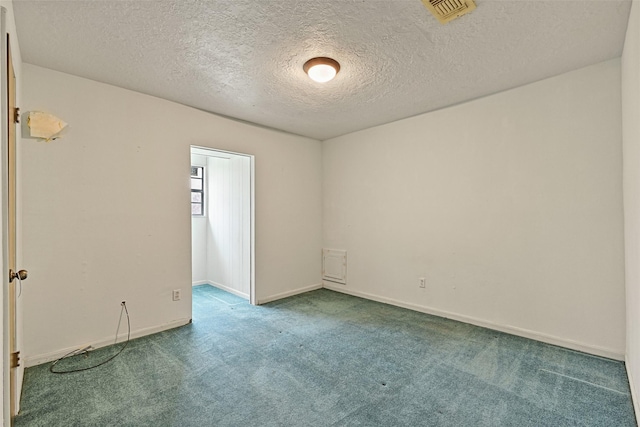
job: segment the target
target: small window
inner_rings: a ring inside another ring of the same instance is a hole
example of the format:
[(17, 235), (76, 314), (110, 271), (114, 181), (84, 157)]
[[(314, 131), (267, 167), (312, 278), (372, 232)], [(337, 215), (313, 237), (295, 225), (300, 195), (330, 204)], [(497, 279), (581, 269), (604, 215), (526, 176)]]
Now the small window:
[(204, 216), (204, 167), (198, 166), (191, 166), (191, 212), (193, 216)]

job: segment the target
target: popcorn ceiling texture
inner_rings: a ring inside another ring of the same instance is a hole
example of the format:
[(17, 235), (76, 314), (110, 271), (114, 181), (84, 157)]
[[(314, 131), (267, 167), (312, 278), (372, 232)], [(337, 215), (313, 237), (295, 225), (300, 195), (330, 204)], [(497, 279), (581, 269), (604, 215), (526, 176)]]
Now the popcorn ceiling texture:
[[(293, 0), (157, 1), (13, 1), (23, 60), (28, 63), (123, 87), (238, 119), (322, 140), (460, 103), (616, 57), (621, 55), (631, 1), (477, 1), (478, 9), (446, 25), (439, 24), (419, 0), (374, 1), (326, 0), (313, 2)], [(333, 81), (323, 85), (310, 81), (301, 68), (305, 61), (316, 56), (329, 56), (341, 63), (341, 71)]]

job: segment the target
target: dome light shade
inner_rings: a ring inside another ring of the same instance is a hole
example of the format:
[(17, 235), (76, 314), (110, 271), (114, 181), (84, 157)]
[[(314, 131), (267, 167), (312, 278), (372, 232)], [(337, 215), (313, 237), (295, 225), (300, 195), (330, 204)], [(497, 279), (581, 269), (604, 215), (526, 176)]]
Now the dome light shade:
[(304, 64), (303, 68), (310, 78), (315, 81), (321, 83), (327, 82), (333, 79), (340, 70), (340, 66), (338, 62), (330, 58), (324, 57), (317, 57), (309, 60)]

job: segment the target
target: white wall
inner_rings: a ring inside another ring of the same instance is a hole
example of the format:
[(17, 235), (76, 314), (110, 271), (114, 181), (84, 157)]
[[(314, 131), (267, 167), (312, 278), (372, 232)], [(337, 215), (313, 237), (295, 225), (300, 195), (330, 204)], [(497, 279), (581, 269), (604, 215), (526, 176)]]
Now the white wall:
[[(207, 248), (208, 222), (206, 216), (192, 216), (191, 222), (192, 238), (192, 285), (204, 284), (208, 282), (207, 273)], [(201, 166), (206, 167), (207, 163), (207, 158), (201, 155), (191, 154), (191, 165), (196, 166)]]
[(208, 227), (209, 231), (207, 235), (207, 276), (209, 280), (225, 287), (230, 281), (230, 250), (231, 238), (230, 191), (230, 160), (222, 158), (214, 157), (207, 159), (207, 186), (210, 191), (208, 199)]
[[(620, 60), (612, 60), (526, 86), (439, 111), (354, 133), (323, 142), (324, 247), (348, 250), (347, 286), (328, 284), (335, 289), (499, 329), (611, 357), (623, 358), (625, 341), (625, 324), (621, 163)], [(418, 288), (418, 277), (426, 277), (426, 290)]]
[(638, 405), (638, 393), (640, 389), (640, 203), (640, 15), (639, 4), (633, 1), (622, 59), (622, 111), (624, 167), (624, 206), (626, 294), (626, 365), (637, 417), (640, 419), (640, 409)]
[(209, 283), (248, 299), (250, 292), (250, 210), (251, 206), (250, 187), (250, 180), (244, 178), (250, 175), (250, 164), (249, 157), (222, 153), (217, 156), (208, 156), (207, 161), (208, 214), (207, 219), (208, 224), (207, 245), (207, 277)]
[[(190, 146), (195, 145), (255, 155), (256, 191), (256, 286), (258, 302), (320, 284), (321, 212), (321, 146), (318, 141), (244, 124), (142, 94), (26, 64), (24, 68), (24, 111), (43, 110), (55, 114), (70, 124), (66, 137), (50, 144), (24, 139), (24, 258), (30, 269), (29, 288), (25, 287), (25, 351), (29, 364), (46, 359), (65, 349), (95, 341), (112, 339), (122, 299), (128, 301), (134, 335), (189, 321), (191, 314), (191, 243), (189, 194)], [(171, 290), (182, 288), (182, 302), (171, 301)]]

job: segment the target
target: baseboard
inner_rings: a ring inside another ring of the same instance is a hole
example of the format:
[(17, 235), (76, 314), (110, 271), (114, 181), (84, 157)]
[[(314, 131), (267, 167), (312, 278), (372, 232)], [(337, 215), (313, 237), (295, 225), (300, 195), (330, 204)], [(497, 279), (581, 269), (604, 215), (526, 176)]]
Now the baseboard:
[(285, 298), (299, 294), (323, 288), (323, 283), (320, 283), (282, 293), (273, 295), (263, 298), (262, 298), (257, 301), (257, 305), (259, 305)]
[(325, 281), (322, 286), (327, 289), (404, 308), (437, 316), (467, 323), (486, 328), (539, 341), (550, 344), (606, 358), (622, 361), (624, 360), (624, 354), (611, 349), (602, 347), (589, 345), (513, 326), (499, 324), (484, 320), (451, 312), (405, 302), (364, 292), (351, 290), (343, 285), (333, 283)]
[[(70, 347), (43, 354), (32, 356), (28, 356), (24, 358), (25, 367), (29, 367), (53, 361), (77, 349), (90, 345), (95, 349), (108, 346), (114, 344), (114, 336), (93, 342), (83, 343), (78, 346)], [(191, 318), (173, 321), (162, 325), (145, 328), (131, 332), (131, 339), (138, 338), (167, 330), (182, 326), (191, 323)], [(125, 333), (118, 336), (118, 342), (122, 342), (126, 340), (127, 334)]]
[(635, 415), (636, 419), (636, 424), (640, 419), (640, 406), (638, 400), (638, 396), (633, 375), (629, 367), (629, 362), (625, 359), (625, 366), (628, 378), (634, 410)]
[(192, 287), (198, 286), (201, 285), (210, 284), (210, 282), (206, 280), (201, 280), (203, 281), (196, 281), (192, 282)]
[(245, 299), (249, 300), (249, 294), (246, 294), (229, 287), (210, 281), (208, 281), (204, 283), (214, 287), (215, 287)]

